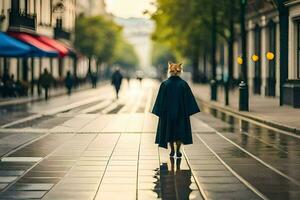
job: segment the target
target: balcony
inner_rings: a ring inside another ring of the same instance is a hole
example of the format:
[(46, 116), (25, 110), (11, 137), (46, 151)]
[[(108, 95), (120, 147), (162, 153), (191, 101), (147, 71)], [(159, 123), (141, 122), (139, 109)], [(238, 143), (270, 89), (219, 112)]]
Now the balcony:
[(9, 30), (16, 31), (24, 31), (35, 32), (36, 30), (36, 17), (35, 15), (31, 15), (24, 12), (18, 11), (20, 12), (10, 11), (9, 14)]
[(71, 33), (64, 30), (60, 27), (55, 27), (54, 30), (54, 38), (57, 39), (63, 39), (70, 40), (71, 38)]

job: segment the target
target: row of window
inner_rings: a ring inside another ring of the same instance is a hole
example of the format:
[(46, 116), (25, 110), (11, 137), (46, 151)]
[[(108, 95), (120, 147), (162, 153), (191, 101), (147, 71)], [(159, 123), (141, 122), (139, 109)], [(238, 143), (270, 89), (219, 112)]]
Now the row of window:
[[(57, 13), (53, 12), (53, 8), (56, 3), (61, 1), (57, 0), (0, 0), (0, 10), (2, 14), (6, 14), (7, 10), (13, 7), (15, 8), (23, 13), (32, 14), (36, 14), (37, 16), (37, 23), (41, 25), (51, 26), (53, 23), (52, 18), (53, 20), (53, 15), (62, 15), (54, 18), (58, 18), (60, 17), (70, 19), (68, 23), (74, 23), (76, 13), (75, 9), (75, 0), (71, 0), (65, 1), (65, 5), (67, 5), (72, 7), (66, 9), (63, 13)], [(67, 27), (72, 27), (72, 24), (68, 24)]]

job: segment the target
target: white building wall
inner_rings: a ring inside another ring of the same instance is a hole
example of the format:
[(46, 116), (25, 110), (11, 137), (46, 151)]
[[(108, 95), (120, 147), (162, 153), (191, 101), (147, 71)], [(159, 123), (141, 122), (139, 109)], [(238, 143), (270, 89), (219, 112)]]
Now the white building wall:
[(279, 96), (280, 92), (280, 55), (279, 57), (280, 49), (280, 28), (278, 22), (276, 25), (276, 52), (275, 56), (276, 64), (276, 96), (280, 97)]
[(261, 88), (261, 95), (266, 95), (266, 87), (267, 83), (266, 80), (268, 76), (268, 63), (265, 55), (267, 51), (269, 42), (268, 41), (268, 27), (266, 27), (267, 22), (265, 16), (262, 16), (261, 21), (261, 25), (262, 29), (261, 30), (261, 47), (260, 45), (261, 50), (261, 54), (259, 60), (260, 58), (261, 64), (261, 77), (262, 81)]
[(271, 18), (276, 24), (276, 50), (275, 54), (276, 66), (276, 96), (279, 96), (280, 68), (280, 58), (279, 54), (280, 50), (280, 41), (279, 22), (278, 15), (275, 11), (269, 13), (266, 15), (262, 15), (257, 18), (251, 19), (248, 22), (248, 48), (249, 46), (248, 67), (249, 87), (251, 92), (254, 85), (253, 80), (254, 76), (255, 64), (250, 57), (254, 54), (254, 30), (255, 24), (259, 24), (261, 31), (261, 47), (260, 45), (261, 54), (259, 58), (261, 62), (261, 76), (262, 80), (261, 89), (261, 95), (266, 95), (267, 79), (269, 76), (269, 62), (266, 57), (266, 54), (269, 50), (269, 30), (268, 23)]
[(291, 79), (297, 79), (297, 52), (296, 54), (297, 48), (297, 27), (295, 22), (293, 18), (298, 17), (300, 17), (300, 6), (299, 4), (297, 5), (293, 5), (290, 7), (289, 26), (289, 61), (288, 78)]
[(4, 14), (5, 18), (5, 20), (3, 22), (1, 28), (0, 26), (0, 31), (6, 31), (6, 30), (8, 26), (8, 22), (9, 14), (8, 10), (11, 6), (10, 7), (11, 0), (0, 0), (0, 14)]
[[(75, 26), (76, 10), (76, 0), (63, 0), (65, 9), (61, 16), (56, 13), (52, 13), (51, 8), (51, 0), (28, 0), (29, 9), (29, 13), (32, 14), (36, 13), (37, 19), (37, 33), (43, 35), (53, 38), (54, 34), (54, 28), (56, 24), (56, 18), (63, 17), (63, 28), (71, 32), (73, 31)], [(9, 19), (9, 10), (11, 7), (11, 0), (0, 0), (0, 14), (4, 13), (6, 17), (0, 28), (0, 31), (6, 31), (9, 25), (8, 23)], [(41, 67), (40, 63), (39, 58), (34, 58), (34, 77), (37, 79), (39, 76), (39, 70), (40, 66), (43, 73), (43, 69), (46, 68), (50, 70), (50, 58), (41, 58)], [(10, 58), (9, 65), (10, 73), (15, 75), (15, 78), (17, 78), (17, 59)], [(71, 69), (73, 65), (70, 57), (65, 57), (64, 66), (64, 76), (67, 71)], [(53, 61), (53, 76), (58, 79), (58, 59), (54, 58)], [(54, 4), (61, 0), (53, 0), (53, 4)], [(31, 80), (31, 76), (29, 72), (28, 75), (29, 81)], [(29, 68), (31, 68), (31, 63), (29, 63)], [(21, 69), (20, 71), (20, 78), (21, 76)]]
[(234, 43), (234, 62), (233, 71), (233, 75), (234, 79), (238, 79), (239, 77), (240, 66), (241, 67), (237, 62), (238, 55), (239, 57), (240, 55), (239, 48), (239, 44), (236, 40)]
[[(249, 88), (252, 88), (254, 83), (253, 84), (254, 72), (254, 63), (251, 58), (251, 57), (254, 53), (254, 31), (253, 29), (255, 25), (254, 24), (251, 20), (249, 20), (248, 25), (247, 42), (248, 51), (247, 49), (248, 54), (247, 56), (248, 76), (248, 82)], [(252, 90), (248, 90), (251, 92), (252, 92)]]

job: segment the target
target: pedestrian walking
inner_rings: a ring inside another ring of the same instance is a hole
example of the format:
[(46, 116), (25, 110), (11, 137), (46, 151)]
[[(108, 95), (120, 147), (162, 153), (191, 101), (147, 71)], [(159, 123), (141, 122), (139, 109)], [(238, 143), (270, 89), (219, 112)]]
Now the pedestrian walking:
[(98, 79), (98, 75), (95, 71), (94, 73), (91, 73), (91, 76), (92, 88), (96, 88), (97, 86)]
[(70, 96), (72, 91), (72, 88), (74, 84), (74, 80), (72, 76), (70, 71), (68, 71), (66, 77), (64, 81), (65, 82), (65, 86), (67, 90), (68, 95)]
[(17, 96), (16, 91), (16, 83), (15, 79), (14, 74), (11, 74), (11, 75), (7, 82), (8, 92), (9, 96), (11, 97), (15, 97)]
[(48, 100), (48, 91), (54, 79), (53, 80), (52, 74), (49, 73), (47, 69), (44, 69), (44, 71), (42, 75), (40, 76), (39, 81), (40, 85), (44, 88), (45, 96), (45, 100)]
[(112, 76), (112, 80), (111, 84), (114, 85), (116, 92), (116, 97), (118, 100), (119, 96), (119, 92), (122, 82), (123, 77), (121, 73), (119, 68), (117, 68), (113, 74)]
[[(161, 83), (157, 97), (153, 108), (152, 113), (159, 117), (159, 119), (156, 136), (155, 143), (162, 147), (167, 148), (168, 142), (171, 148), (170, 157), (176, 156), (180, 158), (182, 154), (180, 150), (181, 144), (193, 144), (190, 120), (190, 116), (200, 111), (193, 94), (187, 82), (183, 80), (180, 76), (182, 71), (182, 64), (168, 63), (169, 78)], [(176, 144), (176, 153), (175, 150), (175, 142)]]
[(9, 95), (9, 86), (10, 78), (9, 73), (7, 69), (5, 69), (2, 77), (3, 87), (3, 97), (8, 97)]

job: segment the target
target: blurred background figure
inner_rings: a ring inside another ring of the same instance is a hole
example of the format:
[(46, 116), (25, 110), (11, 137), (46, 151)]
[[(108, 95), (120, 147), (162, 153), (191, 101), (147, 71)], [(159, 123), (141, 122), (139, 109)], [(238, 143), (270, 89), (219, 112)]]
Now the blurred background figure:
[(47, 69), (44, 69), (44, 71), (42, 75), (40, 76), (39, 81), (40, 84), (43, 89), (44, 87), (45, 96), (45, 100), (48, 100), (48, 91), (51, 86), (51, 85), (53, 81), (54, 80), (52, 76), (48, 71)]
[(143, 77), (144, 76), (143, 72), (139, 70), (139, 71), (136, 72), (136, 76), (137, 80), (139, 80), (140, 83), (142, 83)]
[(121, 73), (119, 68), (116, 68), (116, 69), (112, 76), (111, 84), (114, 85), (116, 92), (116, 97), (118, 100), (119, 96), (119, 92), (122, 82), (123, 77)]
[(74, 80), (72, 76), (70, 71), (68, 71), (65, 79), (65, 86), (67, 90), (67, 94), (70, 95), (71, 95), (72, 89), (74, 84)]
[(129, 85), (131, 77), (129, 72), (127, 72), (126, 75), (126, 77), (128, 84)]
[(8, 90), (8, 94), (10, 97), (14, 97), (18, 96), (16, 94), (16, 84), (14, 74), (11, 74), (10, 78), (8, 79), (7, 86)]
[(98, 78), (98, 74), (95, 72), (94, 72), (90, 74), (91, 84), (92, 82), (92, 88), (96, 88), (97, 86)]
[(10, 77), (9, 76), (8, 70), (5, 70), (2, 77), (3, 89), (3, 97), (5, 97), (9, 96), (9, 92), (8, 87)]

